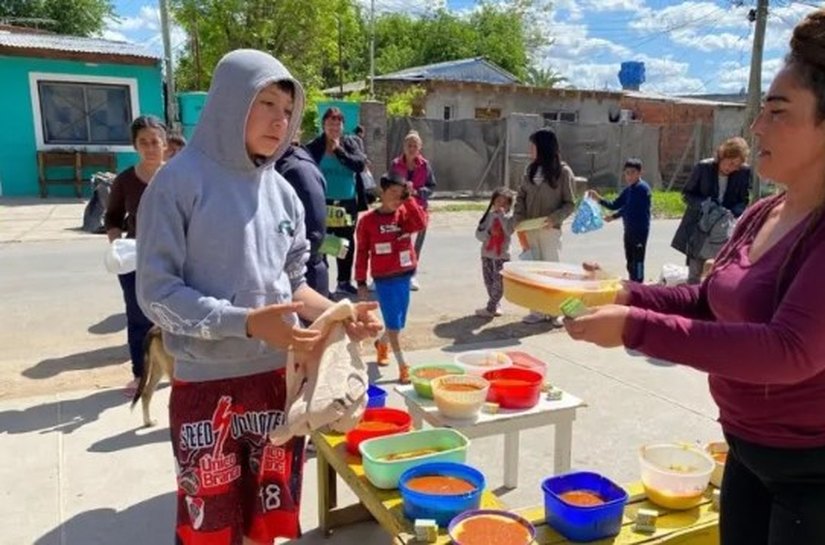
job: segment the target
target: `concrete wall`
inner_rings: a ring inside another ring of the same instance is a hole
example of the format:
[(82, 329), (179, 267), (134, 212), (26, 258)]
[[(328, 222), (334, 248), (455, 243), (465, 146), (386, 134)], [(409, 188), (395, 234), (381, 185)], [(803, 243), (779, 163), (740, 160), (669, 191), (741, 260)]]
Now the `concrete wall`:
[(713, 132), (713, 149), (717, 148), (721, 143), (731, 137), (744, 135), (742, 130), (746, 119), (746, 110), (744, 107), (730, 106), (723, 106), (716, 109), (714, 117)]
[[(38, 184), (36, 124), (30, 80), (30, 73), (54, 74), (58, 77), (75, 76), (81, 81), (86, 77), (130, 79), (136, 82), (137, 104), (132, 104), (133, 115), (150, 114), (164, 118), (161, 65), (148, 66), (84, 63), (86, 62), (23, 57), (0, 56), (0, 79), (3, 83), (0, 105), (0, 118), (4, 120), (6, 130), (0, 133), (0, 192), (4, 196), (35, 196), (39, 195)], [(127, 147), (118, 146), (111, 148), (116, 152), (118, 169), (122, 170), (136, 162), (136, 154)], [(50, 186), (49, 196), (73, 196), (73, 187)], [(72, 146), (73, 149), (92, 149), (82, 146)]]
[(365, 145), (368, 157), (372, 164), (372, 173), (377, 178), (388, 169), (388, 156), (392, 154), (393, 150), (388, 150), (388, 133), (386, 107), (384, 103), (366, 101), (361, 103), (360, 114), (360, 123), (365, 129)]
[(447, 87), (435, 87), (428, 93), (425, 103), (425, 116), (430, 119), (443, 119), (444, 106), (448, 106), (453, 110), (452, 119), (475, 119), (475, 108), (491, 108), (500, 110), (502, 118), (515, 113), (539, 114), (554, 111), (578, 112), (578, 123), (587, 124), (609, 123), (609, 112), (617, 110), (620, 103), (618, 96), (613, 98), (588, 96), (587, 92), (566, 91), (562, 97), (560, 89), (548, 95), (540, 90), (531, 93), (519, 88), (512, 90), (508, 87), (494, 89), (482, 85), (478, 89), (468, 86), (463, 88)]

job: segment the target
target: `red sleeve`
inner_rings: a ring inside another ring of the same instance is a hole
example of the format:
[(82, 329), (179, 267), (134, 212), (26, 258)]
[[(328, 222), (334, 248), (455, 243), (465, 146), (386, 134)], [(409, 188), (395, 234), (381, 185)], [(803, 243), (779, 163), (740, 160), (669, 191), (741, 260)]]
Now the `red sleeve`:
[(355, 279), (357, 283), (366, 282), (367, 278), (371, 244), (370, 239), (370, 234), (373, 224), (374, 214), (368, 213), (361, 217), (358, 222), (356, 227), (355, 262)]
[(426, 228), (427, 222), (427, 213), (418, 203), (416, 199), (412, 198), (407, 198), (402, 205), (402, 213), (399, 219), (400, 226), (403, 232), (408, 233), (413, 233), (421, 231)]
[(825, 267), (825, 240), (821, 240), (813, 247), (798, 271), (769, 323), (723, 323), (690, 319), (639, 308), (632, 308), (624, 332), (624, 343), (629, 348), (638, 350), (650, 356), (683, 364), (726, 378), (754, 384), (795, 384), (825, 371), (825, 289), (822, 289), (821, 272)]

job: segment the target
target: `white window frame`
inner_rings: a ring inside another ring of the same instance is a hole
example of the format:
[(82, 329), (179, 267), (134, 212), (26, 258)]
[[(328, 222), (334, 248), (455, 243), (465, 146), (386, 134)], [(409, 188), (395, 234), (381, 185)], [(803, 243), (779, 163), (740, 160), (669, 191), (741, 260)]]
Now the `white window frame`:
[(39, 87), (39, 82), (61, 82), (83, 84), (103, 84), (125, 86), (129, 88), (130, 98), (133, 118), (137, 118), (140, 114), (140, 107), (138, 95), (138, 82), (136, 78), (124, 78), (101, 76), (64, 74), (53, 73), (31, 72), (29, 77), (36, 145), (38, 151), (45, 151), (59, 149), (78, 149), (93, 152), (135, 152), (134, 148), (131, 144), (127, 145), (106, 145), (66, 144), (46, 144), (44, 138), (42, 113), (40, 104)]

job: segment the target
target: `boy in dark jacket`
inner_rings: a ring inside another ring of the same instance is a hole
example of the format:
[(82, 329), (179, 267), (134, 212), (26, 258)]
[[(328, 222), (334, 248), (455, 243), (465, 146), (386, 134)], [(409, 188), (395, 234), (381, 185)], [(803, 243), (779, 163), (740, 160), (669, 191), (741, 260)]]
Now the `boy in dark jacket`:
[(319, 251), (326, 233), (326, 183), (323, 175), (308, 152), (295, 141), (276, 163), (276, 169), (295, 190), (304, 207), (305, 215), (306, 237), (310, 244), (310, 253), (307, 263), (306, 280), (308, 285), (323, 296), (330, 296), (329, 286), (328, 265), (325, 255)]
[(627, 186), (614, 201), (608, 201), (604, 199), (595, 191), (591, 190), (590, 194), (603, 206), (615, 212), (604, 217), (607, 222), (621, 218), (624, 225), (624, 243), (627, 267), (630, 281), (644, 283), (644, 264), (651, 219), (651, 190), (648, 184), (641, 179), (642, 163), (640, 159), (628, 159), (624, 166), (624, 179)]

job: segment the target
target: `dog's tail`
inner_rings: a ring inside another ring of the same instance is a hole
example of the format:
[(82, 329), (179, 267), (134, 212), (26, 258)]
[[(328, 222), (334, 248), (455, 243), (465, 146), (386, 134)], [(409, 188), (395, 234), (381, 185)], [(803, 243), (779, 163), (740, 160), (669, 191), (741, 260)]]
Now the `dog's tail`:
[(152, 357), (152, 344), (155, 342), (162, 342), (161, 329), (157, 326), (153, 326), (146, 335), (143, 342), (144, 360), (144, 369), (138, 385), (133, 396), (130, 408), (134, 408), (138, 401), (141, 397), (147, 385), (150, 381), (152, 373), (161, 372), (157, 365), (153, 364)]

